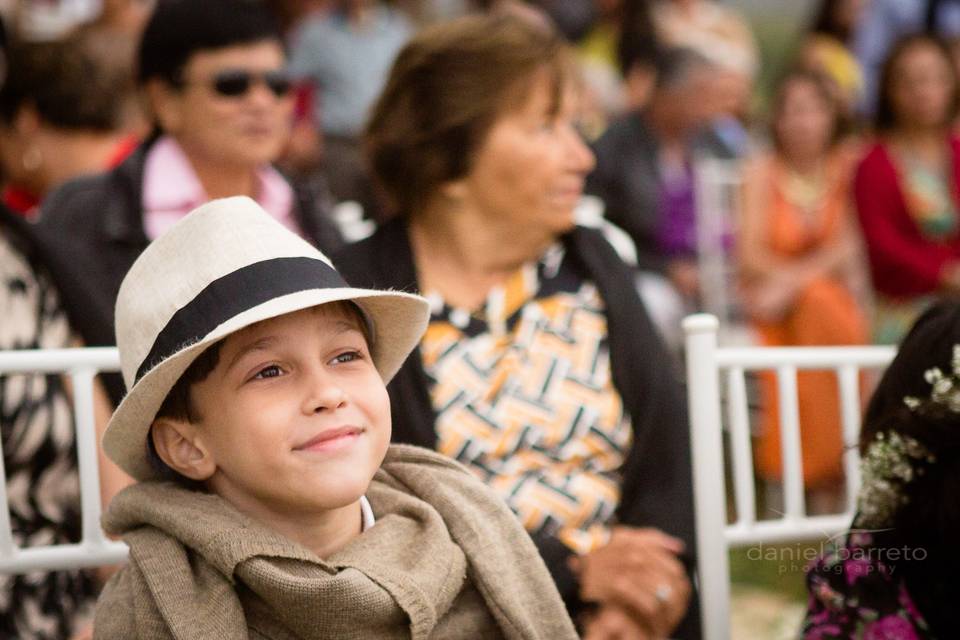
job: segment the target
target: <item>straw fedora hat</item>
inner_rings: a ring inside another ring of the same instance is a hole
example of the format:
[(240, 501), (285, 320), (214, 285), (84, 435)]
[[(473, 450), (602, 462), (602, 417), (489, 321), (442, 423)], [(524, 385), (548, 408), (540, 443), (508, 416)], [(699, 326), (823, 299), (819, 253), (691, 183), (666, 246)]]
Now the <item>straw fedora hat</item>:
[(370, 326), (372, 361), (386, 384), (421, 338), (429, 319), (429, 304), (422, 297), (406, 293), (350, 288), (319, 250), (278, 223), (248, 197), (234, 197), (209, 202), (189, 214), (146, 248), (125, 276), (117, 298), (115, 324), (123, 377), (128, 391), (110, 421), (102, 442), (107, 456), (138, 481), (157, 477), (147, 458), (147, 437), (152, 423), (166, 396), (190, 364), (208, 347), (232, 333), (257, 322), (310, 307), (336, 301), (352, 301), (361, 309)]

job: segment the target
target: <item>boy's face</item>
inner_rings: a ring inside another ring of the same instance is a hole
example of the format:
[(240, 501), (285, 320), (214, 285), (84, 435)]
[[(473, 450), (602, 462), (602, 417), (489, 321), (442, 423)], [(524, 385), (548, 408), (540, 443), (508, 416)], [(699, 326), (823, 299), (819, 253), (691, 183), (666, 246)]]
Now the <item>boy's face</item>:
[(390, 405), (385, 386), (373, 363), (369, 348), (357, 320), (337, 306), (324, 305), (263, 321), (229, 336), (223, 344), (217, 365), (206, 379), (194, 385), (190, 394), (200, 419), (196, 425), (197, 437), (216, 465), (207, 486), (242, 511), (266, 519), (302, 515), (344, 507), (355, 502), (365, 492), (388, 447), (391, 428)]

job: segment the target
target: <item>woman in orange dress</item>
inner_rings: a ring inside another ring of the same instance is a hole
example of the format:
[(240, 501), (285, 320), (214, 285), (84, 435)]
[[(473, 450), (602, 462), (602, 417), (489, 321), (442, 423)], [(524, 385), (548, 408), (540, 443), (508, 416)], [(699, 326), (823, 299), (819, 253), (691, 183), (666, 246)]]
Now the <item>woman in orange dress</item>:
[[(866, 344), (869, 335), (863, 305), (867, 287), (850, 197), (852, 172), (856, 158), (849, 144), (839, 142), (840, 122), (837, 103), (824, 79), (813, 73), (797, 70), (786, 77), (778, 91), (773, 112), (773, 152), (753, 161), (745, 171), (744, 204), (739, 253), (745, 304), (763, 344), (774, 346), (805, 346)], [(804, 479), (808, 490), (834, 489), (842, 476), (842, 441), (837, 381), (834, 372), (809, 371), (798, 374), (798, 395)], [(761, 376), (762, 423), (756, 454), (756, 467), (762, 478), (779, 482), (782, 472), (776, 378), (771, 372)]]

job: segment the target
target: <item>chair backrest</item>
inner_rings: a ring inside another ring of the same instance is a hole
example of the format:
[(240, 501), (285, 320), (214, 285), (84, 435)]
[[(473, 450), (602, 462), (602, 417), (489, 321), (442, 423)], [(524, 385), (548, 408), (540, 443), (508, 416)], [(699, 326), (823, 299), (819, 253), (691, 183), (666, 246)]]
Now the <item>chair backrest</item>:
[[(730, 596), (728, 548), (748, 545), (821, 539), (844, 531), (850, 526), (860, 481), (857, 443), (860, 421), (860, 370), (884, 368), (895, 355), (894, 347), (717, 347), (718, 319), (710, 314), (699, 314), (687, 317), (682, 325), (686, 334), (686, 359), (697, 535), (698, 569), (704, 638), (710, 640), (730, 637)], [(844, 448), (844, 465), (848, 500), (844, 513), (811, 517), (806, 515), (797, 396), (797, 369), (835, 370), (838, 378)], [(757, 519), (745, 372), (772, 369), (777, 375), (785, 509), (782, 517), (771, 520)], [(728, 523), (724, 463), (724, 426), (728, 429), (736, 520)], [(722, 398), (726, 399), (726, 421), (722, 414)]]
[[(0, 375), (40, 373), (45, 374), (64, 374), (72, 382), (73, 406), (78, 456), (82, 521), (82, 540), (78, 543), (19, 548), (14, 544), (6, 490), (0, 493), (0, 574), (15, 574), (43, 571), (73, 569), (113, 564), (124, 560), (128, 554), (126, 544), (109, 540), (100, 527), (101, 499), (97, 452), (98, 447), (94, 417), (94, 378), (98, 372), (113, 372), (119, 370), (119, 358), (116, 348), (85, 348), (76, 349), (0, 351)], [(0, 449), (0, 476), (6, 488), (7, 482), (2, 453)]]
[(730, 239), (734, 237), (741, 204), (742, 167), (740, 161), (735, 160), (700, 157), (694, 162), (694, 186), (695, 192), (697, 257), (700, 285), (701, 310), (719, 317), (722, 331), (726, 331), (736, 319), (735, 299), (730, 295), (734, 289), (731, 285), (735, 276), (733, 263), (730, 259)]

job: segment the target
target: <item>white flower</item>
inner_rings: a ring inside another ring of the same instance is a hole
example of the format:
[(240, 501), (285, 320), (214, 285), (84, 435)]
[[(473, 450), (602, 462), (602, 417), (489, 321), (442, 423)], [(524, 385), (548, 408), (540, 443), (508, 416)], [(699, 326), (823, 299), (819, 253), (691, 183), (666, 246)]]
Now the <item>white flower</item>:
[(924, 378), (928, 384), (934, 385), (943, 378), (943, 373), (937, 366), (928, 370), (924, 374)]

